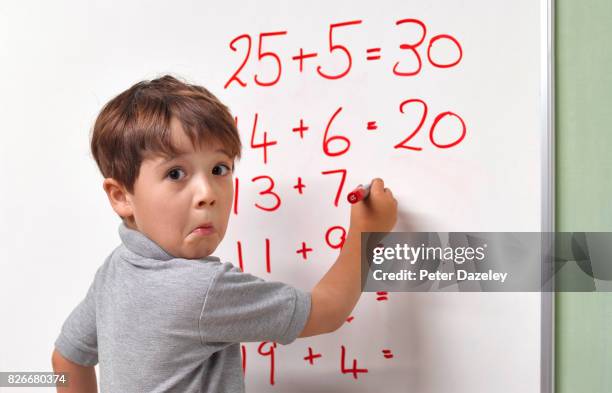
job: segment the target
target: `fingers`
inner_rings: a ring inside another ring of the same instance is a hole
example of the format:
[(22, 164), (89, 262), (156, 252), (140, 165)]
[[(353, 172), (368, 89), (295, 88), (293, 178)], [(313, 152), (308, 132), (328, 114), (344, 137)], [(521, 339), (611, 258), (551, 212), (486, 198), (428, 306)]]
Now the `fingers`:
[(387, 196), (391, 198), (395, 205), (399, 204), (398, 203), (396, 199), (393, 194), (393, 193), (389, 188), (385, 188), (384, 191)]
[(377, 177), (372, 180), (370, 192), (374, 194), (381, 194), (389, 196), (394, 199), (393, 193), (389, 188), (384, 186), (384, 182), (382, 178)]
[(393, 192), (389, 188), (384, 186), (384, 182), (382, 178), (377, 177), (377, 178), (372, 179), (370, 192), (374, 194), (381, 194), (391, 198), (392, 199), (397, 203), (397, 201), (394, 197)]
[(371, 185), (371, 190), (369, 190), (373, 193), (380, 193), (385, 191), (384, 185), (384, 181), (380, 178), (379, 179), (378, 177), (373, 179)]

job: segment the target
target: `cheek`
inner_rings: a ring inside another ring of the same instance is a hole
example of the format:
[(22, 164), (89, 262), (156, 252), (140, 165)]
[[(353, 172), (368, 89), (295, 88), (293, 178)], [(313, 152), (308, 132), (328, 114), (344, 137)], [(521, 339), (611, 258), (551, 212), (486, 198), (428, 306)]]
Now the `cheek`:
[(234, 195), (233, 188), (231, 188), (226, 194), (225, 199), (226, 203), (231, 205), (232, 204)]
[(233, 178), (231, 178), (229, 183), (225, 185), (224, 189), (222, 191), (222, 199), (223, 205), (227, 210), (231, 209), (231, 208), (233, 204), (234, 195)]
[(233, 206), (233, 189), (230, 189), (223, 197), (221, 201), (221, 207), (220, 211), (221, 215), (220, 218), (223, 223), (223, 232), (226, 229)]
[(153, 190), (146, 196), (146, 200), (142, 201), (141, 209), (141, 214), (146, 214), (152, 221), (166, 224), (177, 220), (180, 215), (178, 213), (185, 209), (181, 207), (183, 203), (178, 196), (163, 192), (162, 190)]
[(177, 200), (175, 198), (171, 198), (161, 192), (157, 192), (152, 190), (148, 197), (147, 207), (152, 210), (158, 213), (158, 214), (162, 214), (167, 211), (174, 209), (174, 204), (175, 206)]

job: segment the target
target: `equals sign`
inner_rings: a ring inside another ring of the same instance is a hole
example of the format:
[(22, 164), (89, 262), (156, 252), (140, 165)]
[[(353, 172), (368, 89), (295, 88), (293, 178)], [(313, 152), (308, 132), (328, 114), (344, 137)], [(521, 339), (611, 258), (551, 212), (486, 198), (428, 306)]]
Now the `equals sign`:
[(367, 124), (367, 130), (376, 130), (378, 127), (376, 123), (376, 121), (369, 121)]
[(383, 351), (382, 349), (383, 356), (388, 359), (389, 358), (393, 358), (393, 354), (392, 354), (391, 350), (385, 349)]
[(371, 48), (366, 50), (367, 55), (366, 59), (369, 60), (377, 60), (381, 58), (380, 54), (381, 48)]
[(376, 292), (377, 296), (376, 300), (379, 301), (389, 300), (388, 299), (387, 294), (389, 293), (384, 291), (378, 291), (380, 292)]

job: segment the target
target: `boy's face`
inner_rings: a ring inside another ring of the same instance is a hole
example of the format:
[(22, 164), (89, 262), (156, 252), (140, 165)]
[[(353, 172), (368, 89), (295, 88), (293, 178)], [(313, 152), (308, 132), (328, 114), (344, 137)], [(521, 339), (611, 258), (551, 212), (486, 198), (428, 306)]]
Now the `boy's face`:
[[(171, 124), (172, 138), (175, 145), (184, 154), (169, 160), (160, 155), (144, 159), (134, 186), (134, 195), (125, 192), (125, 202), (123, 214), (115, 208), (118, 213), (125, 217), (126, 208), (130, 217), (125, 219), (127, 226), (143, 233), (170, 254), (176, 257), (196, 259), (205, 257), (213, 253), (224, 236), (226, 230), (233, 199), (233, 181), (232, 176), (233, 160), (219, 143), (211, 144), (203, 143), (197, 151), (193, 149), (179, 122), (173, 118)], [(209, 228), (199, 231), (193, 231), (198, 227), (209, 224)]]

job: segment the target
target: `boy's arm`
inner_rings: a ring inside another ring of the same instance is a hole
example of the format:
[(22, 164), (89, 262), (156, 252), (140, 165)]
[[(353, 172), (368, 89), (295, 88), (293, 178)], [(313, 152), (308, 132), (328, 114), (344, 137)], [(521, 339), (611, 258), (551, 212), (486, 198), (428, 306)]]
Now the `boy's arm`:
[(397, 219), (397, 202), (389, 189), (384, 188), (384, 182), (379, 178), (375, 178), (372, 184), (370, 195), (367, 199), (352, 205), (350, 227), (342, 249), (335, 263), (311, 291), (311, 311), (305, 326), (299, 337), (306, 337), (335, 331), (342, 325), (355, 306), (361, 294), (361, 262), (360, 258), (361, 246), (361, 232), (389, 232), (393, 227)]
[(52, 366), (55, 373), (63, 372), (68, 373), (68, 382), (67, 387), (57, 387), (57, 392), (68, 393), (97, 393), (97, 383), (95, 370), (95, 366), (83, 366), (75, 363), (65, 358), (55, 349), (52, 355)]
[(360, 247), (360, 234), (353, 230), (349, 230), (341, 252), (334, 264), (314, 288), (311, 292), (311, 310), (305, 326), (299, 337), (307, 337), (332, 332), (338, 329), (343, 323), (355, 306), (361, 294)]

